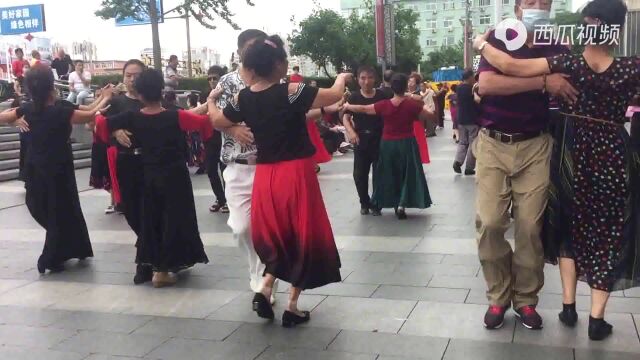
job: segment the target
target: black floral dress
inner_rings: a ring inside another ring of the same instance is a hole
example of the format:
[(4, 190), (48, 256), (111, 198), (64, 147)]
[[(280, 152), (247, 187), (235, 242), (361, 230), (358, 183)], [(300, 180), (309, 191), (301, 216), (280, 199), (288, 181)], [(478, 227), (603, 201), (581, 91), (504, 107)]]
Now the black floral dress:
[(578, 277), (595, 289), (610, 291), (620, 290), (638, 285), (640, 280), (640, 201), (638, 191), (638, 174), (639, 164), (638, 153), (624, 127), (627, 106), (640, 85), (640, 58), (616, 58), (606, 71), (597, 74), (590, 68), (582, 55), (567, 54), (548, 58), (551, 71), (570, 74), (573, 85), (581, 92), (574, 105), (563, 103), (560, 108), (563, 115), (553, 130), (556, 140), (552, 161), (550, 198), (545, 219), (544, 235), (546, 259), (555, 264), (558, 257), (569, 257), (575, 260)]

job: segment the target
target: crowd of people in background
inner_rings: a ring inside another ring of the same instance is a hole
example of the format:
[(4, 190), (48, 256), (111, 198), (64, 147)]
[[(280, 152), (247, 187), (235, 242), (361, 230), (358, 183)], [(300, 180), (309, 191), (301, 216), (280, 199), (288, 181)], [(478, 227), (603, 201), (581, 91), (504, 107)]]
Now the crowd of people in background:
[[(310, 313), (298, 307), (299, 295), (306, 290), (341, 281), (341, 263), (318, 181), (319, 165), (353, 149), (354, 155), (353, 177), (362, 215), (382, 216), (383, 209), (393, 209), (398, 220), (408, 219), (407, 209), (428, 209), (432, 202), (423, 165), (430, 163), (427, 140), (445, 126), (445, 103), (448, 97), (457, 150), (453, 163), (454, 173), (476, 177), (477, 246), (489, 302), (483, 323), (489, 331), (502, 327), (507, 310), (512, 307), (525, 328), (539, 330), (544, 324), (537, 310), (538, 294), (544, 283), (544, 262), (559, 263), (563, 288), (561, 322), (570, 328), (576, 325), (576, 283), (582, 279), (592, 288), (588, 338), (601, 341), (612, 333), (613, 327), (603, 319), (610, 292), (640, 286), (640, 210), (640, 167), (638, 153), (640, 145), (640, 60), (636, 57), (612, 57), (610, 45), (587, 45), (581, 55), (571, 54), (565, 46), (526, 46), (510, 52), (493, 32), (476, 37), (473, 47), (483, 55), (477, 73), (465, 69), (460, 84), (433, 86), (416, 73), (406, 74), (386, 70), (380, 78), (375, 67), (363, 66), (356, 71), (357, 91), (346, 90), (354, 74), (339, 74), (329, 89), (304, 80), (297, 67), (287, 79), (288, 60), (282, 39), (251, 28), (239, 34), (237, 46), (242, 65), (228, 73), (217, 65), (208, 69), (208, 96), (188, 95), (188, 111), (176, 104), (177, 58), (173, 55), (163, 73), (146, 67), (138, 59), (124, 65), (122, 87), (104, 86), (87, 105), (91, 76), (77, 60), (73, 68), (62, 51), (55, 66), (58, 77), (67, 69), (71, 93), (65, 102), (56, 98), (52, 68), (36, 62), (30, 69), (21, 49), (13, 63), (18, 89), (25, 88), (29, 100), (0, 115), (0, 123), (10, 123), (30, 134), (23, 167), (28, 210), (46, 232), (45, 246), (37, 264), (39, 272), (64, 270), (64, 260), (94, 256), (78, 196), (69, 137), (72, 124), (86, 124), (95, 133), (91, 185), (112, 192), (112, 213), (117, 204), (136, 237), (135, 285), (151, 282), (155, 288), (175, 285), (177, 271), (208, 261), (200, 235), (188, 164), (198, 165), (198, 173), (207, 173), (215, 199), (208, 211), (226, 213), (234, 238), (247, 255), (252, 309), (261, 318), (274, 319), (273, 305), (279, 280), (292, 285), (281, 325), (291, 327), (310, 321)], [(624, 26), (627, 9), (622, 0), (593, 0), (581, 11), (586, 24)], [(548, 18), (551, 1), (516, 2), (515, 12), (532, 34), (533, 25)], [(514, 248), (504, 239), (512, 216), (515, 225)], [(559, 102), (559, 110), (551, 112), (550, 98)], [(631, 134), (624, 126), (631, 119)]]

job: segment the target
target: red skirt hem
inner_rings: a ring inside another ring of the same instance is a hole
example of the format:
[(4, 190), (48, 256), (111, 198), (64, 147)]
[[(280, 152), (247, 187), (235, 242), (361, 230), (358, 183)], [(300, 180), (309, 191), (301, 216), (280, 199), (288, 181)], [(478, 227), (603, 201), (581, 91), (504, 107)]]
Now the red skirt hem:
[(339, 256), (315, 171), (315, 164), (312, 158), (306, 158), (270, 164), (259, 164), (256, 168), (252, 198), (251, 221), (252, 237), (255, 249), (261, 260), (267, 267), (266, 272), (303, 289), (310, 289), (341, 281)]
[(426, 137), (426, 133), (425, 129), (423, 125), (420, 121), (414, 121), (413, 123), (414, 133), (418, 146), (422, 163), (425, 164), (430, 164), (430, 158), (427, 141)]
[(331, 154), (327, 150), (322, 139), (318, 129), (313, 120), (307, 120), (307, 127), (310, 139), (312, 143), (316, 150), (315, 154), (313, 155), (313, 159), (317, 164), (329, 162), (332, 158)]
[(116, 146), (109, 146), (107, 150), (107, 156), (109, 172), (111, 180), (111, 189), (115, 203), (118, 204), (121, 202), (121, 196), (119, 184), (117, 174), (117, 165), (116, 167), (117, 161), (118, 151)]

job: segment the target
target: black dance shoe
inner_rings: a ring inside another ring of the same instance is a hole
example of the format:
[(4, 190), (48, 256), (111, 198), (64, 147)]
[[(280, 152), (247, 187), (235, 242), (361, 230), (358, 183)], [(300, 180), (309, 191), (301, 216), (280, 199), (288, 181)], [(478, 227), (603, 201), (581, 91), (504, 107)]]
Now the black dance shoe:
[(360, 212), (361, 215), (368, 215), (370, 212), (369, 208), (365, 206), (362, 206)]
[(381, 210), (381, 209), (374, 207), (372, 208), (371, 209), (371, 214), (374, 216), (380, 216), (382, 215)]
[(153, 277), (153, 273), (152, 268), (151, 266), (140, 265), (136, 265), (136, 273), (133, 280), (135, 285), (138, 285), (151, 281)]
[(257, 313), (259, 317), (271, 320), (273, 320), (275, 316), (271, 305), (268, 299), (261, 293), (255, 293), (252, 304), (253, 304), (253, 310)]
[(560, 321), (566, 326), (570, 327), (574, 327), (576, 324), (578, 320), (578, 315), (575, 309), (575, 303), (570, 305), (563, 304), (563, 309), (558, 315)]
[(407, 219), (407, 215), (405, 209), (403, 208), (396, 208), (395, 212), (397, 217), (399, 220), (403, 220)]
[(591, 340), (598, 341), (602, 340), (606, 338), (611, 335), (613, 326), (605, 321), (604, 319), (597, 319), (590, 316), (589, 319), (588, 335)]
[(465, 169), (464, 175), (469, 176), (476, 175), (476, 171), (472, 169)]
[(282, 326), (286, 328), (291, 328), (296, 326), (296, 325), (308, 322), (310, 319), (310, 311), (303, 311), (304, 316), (299, 316), (295, 313), (288, 311), (284, 311), (282, 318)]
[(454, 161), (453, 165), (453, 169), (455, 173), (460, 174), (462, 173), (462, 168), (461, 170), (462, 164), (460, 162), (456, 161)]
[(48, 266), (44, 264), (44, 259), (43, 261), (42, 256), (40, 256), (37, 263), (37, 269), (40, 274), (44, 274), (48, 269), (51, 273), (60, 272), (64, 271), (64, 263), (54, 264), (56, 265), (50, 265)]

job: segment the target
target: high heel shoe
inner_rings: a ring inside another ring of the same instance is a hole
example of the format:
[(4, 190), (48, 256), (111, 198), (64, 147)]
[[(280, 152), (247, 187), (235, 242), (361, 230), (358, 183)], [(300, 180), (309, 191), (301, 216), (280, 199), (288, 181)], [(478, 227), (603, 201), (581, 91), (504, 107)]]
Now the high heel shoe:
[(176, 284), (177, 280), (175, 277), (166, 272), (155, 272), (153, 275), (152, 280), (152, 284), (154, 288), (160, 288), (172, 286)]
[(397, 217), (399, 220), (403, 220), (407, 219), (407, 215), (405, 209), (403, 208), (396, 208), (395, 212)]
[(286, 328), (291, 328), (297, 325), (308, 322), (310, 319), (310, 311), (301, 311), (305, 316), (299, 316), (295, 313), (288, 311), (284, 311), (282, 318), (282, 326)]
[(271, 305), (268, 299), (261, 293), (255, 293), (252, 303), (253, 309), (259, 317), (271, 320), (273, 320), (275, 316)]

